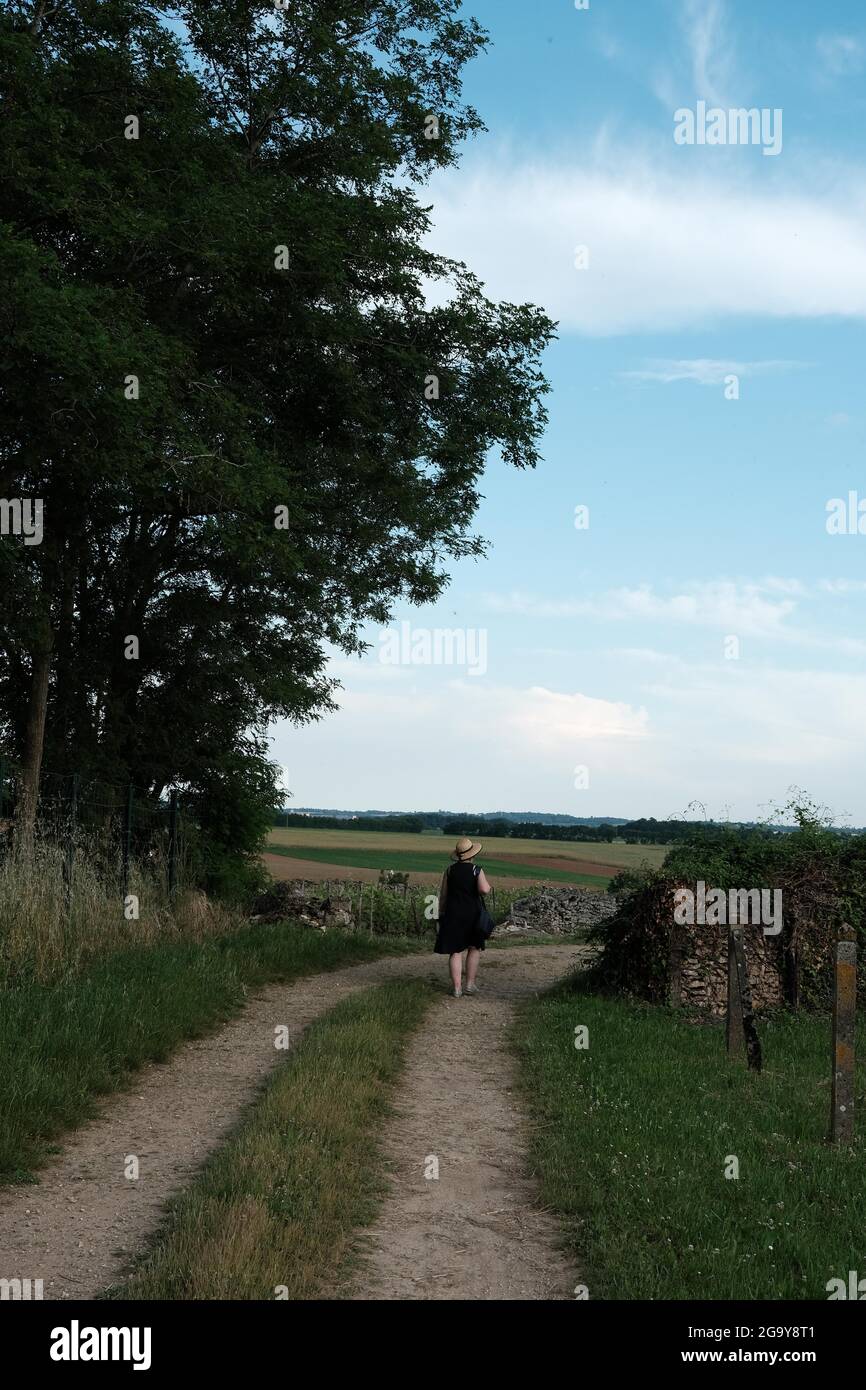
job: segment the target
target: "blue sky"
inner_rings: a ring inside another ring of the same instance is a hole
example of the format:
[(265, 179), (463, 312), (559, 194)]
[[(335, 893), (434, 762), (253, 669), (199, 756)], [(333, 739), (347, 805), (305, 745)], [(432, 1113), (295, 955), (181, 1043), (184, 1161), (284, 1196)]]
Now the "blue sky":
[[(275, 728), (273, 748), (297, 805), (547, 810), (582, 815), (673, 815), (699, 801), (711, 815), (756, 819), (800, 786), (854, 824), (866, 824), (863, 727), (866, 720), (866, 535), (828, 535), (827, 502), (857, 492), (866, 499), (866, 149), (866, 7), (858, 0), (594, 0), (580, 12), (571, 0), (477, 0), (464, 6), (491, 32), (491, 48), (467, 70), (466, 93), (489, 127), (430, 188), (436, 248), (468, 263), (496, 298), (539, 303), (561, 326), (545, 364), (553, 389), (540, 469), (521, 475), (490, 459), (476, 528), (492, 543), (484, 561), (459, 564), (440, 603), (394, 615), (416, 634), (446, 628), (486, 642), (485, 662), (422, 664), (389, 660), (378, 630), (363, 661), (334, 660), (343, 688), (339, 712), (310, 729)], [(782, 148), (767, 156), (759, 145), (677, 145), (674, 112), (709, 107), (781, 110)], [(577, 506), (589, 508), (589, 528), (575, 529)], [(586, 247), (587, 268), (575, 268), (576, 248)]]

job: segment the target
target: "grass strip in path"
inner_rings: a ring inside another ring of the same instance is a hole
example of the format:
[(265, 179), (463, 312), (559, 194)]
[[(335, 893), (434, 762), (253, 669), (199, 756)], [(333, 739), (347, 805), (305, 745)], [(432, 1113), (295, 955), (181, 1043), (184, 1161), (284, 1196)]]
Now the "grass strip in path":
[(135, 1070), (150, 1061), (165, 1061), (180, 1043), (210, 1032), (242, 1009), (247, 990), (271, 982), (280, 982), (426, 947), (424, 943), (341, 933), (322, 934), (294, 924), (247, 928), (197, 944), (165, 943), (118, 952), (82, 973), (49, 985), (26, 984), (0, 993), (0, 1181), (26, 1181), (51, 1152), (50, 1140), (93, 1117), (98, 1096), (127, 1087)]
[[(540, 1176), (544, 1203), (559, 1215), (567, 1241), (582, 1263), (591, 1299), (826, 1300), (828, 1280), (866, 1273), (866, 1163), (861, 1078), (857, 1098), (861, 1138), (848, 1150), (830, 1148), (825, 1141), (829, 1114), (830, 1024), (826, 1017), (785, 1014), (759, 1024), (766, 1066), (759, 1076), (727, 1061), (722, 1027), (692, 1023), (668, 1010), (582, 992), (579, 982), (526, 1005), (519, 1021), (518, 1038), (527, 1102), (533, 1111), (533, 1162)], [(575, 1049), (575, 1027), (588, 1027), (588, 1049)], [(857, 1046), (862, 1057), (866, 1030), (861, 1024)]]
[(354, 1234), (372, 1220), (385, 1189), (378, 1130), (389, 1108), (389, 1095), (403, 1064), (403, 1045), (436, 995), (425, 982), (390, 982), (347, 999), (310, 1026), (226, 1143), (212, 1156), (191, 1187), (171, 1204), (164, 1229), (129, 1281), (111, 1292), (120, 1299), (171, 1300), (272, 1300), (276, 1297), (300, 1300), (334, 1296)]

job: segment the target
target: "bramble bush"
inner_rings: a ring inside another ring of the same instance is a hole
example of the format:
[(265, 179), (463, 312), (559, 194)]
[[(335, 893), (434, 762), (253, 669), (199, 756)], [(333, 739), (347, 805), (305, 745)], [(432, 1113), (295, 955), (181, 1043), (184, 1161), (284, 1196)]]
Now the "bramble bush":
[[(607, 890), (618, 898), (618, 912), (595, 927), (589, 938), (601, 946), (601, 955), (591, 974), (600, 987), (661, 1002), (666, 996), (674, 888), (703, 881), (709, 889), (756, 888), (781, 889), (783, 910), (782, 948), (796, 961), (799, 983), (799, 1004), (813, 1008), (829, 1007), (833, 948), (841, 924), (854, 926), (861, 953), (866, 947), (866, 835), (845, 833), (833, 828), (827, 811), (800, 795), (783, 809), (795, 827), (782, 833), (767, 826), (745, 829), (728, 826), (698, 829), (669, 851), (660, 869), (625, 870), (613, 879)], [(866, 1001), (866, 978), (861, 970), (858, 994)]]

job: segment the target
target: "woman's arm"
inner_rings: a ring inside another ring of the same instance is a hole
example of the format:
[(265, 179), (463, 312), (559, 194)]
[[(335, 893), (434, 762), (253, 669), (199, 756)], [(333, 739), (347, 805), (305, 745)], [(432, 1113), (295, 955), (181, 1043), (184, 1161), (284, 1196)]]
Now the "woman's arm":
[(479, 867), (478, 880), (478, 889), (481, 894), (486, 895), (491, 892), (491, 886), (486, 878), (486, 876), (483, 869)]

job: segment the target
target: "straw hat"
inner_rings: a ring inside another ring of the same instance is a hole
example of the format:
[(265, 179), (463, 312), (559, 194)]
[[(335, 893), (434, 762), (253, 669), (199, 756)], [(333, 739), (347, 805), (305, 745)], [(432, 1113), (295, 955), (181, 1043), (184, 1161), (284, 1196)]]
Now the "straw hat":
[(473, 858), (481, 852), (482, 845), (474, 845), (470, 838), (461, 838), (457, 843), (455, 849), (452, 853), (451, 858), (457, 861), (464, 862)]

